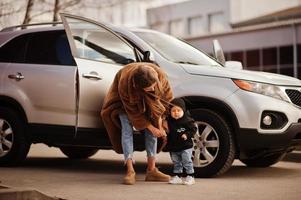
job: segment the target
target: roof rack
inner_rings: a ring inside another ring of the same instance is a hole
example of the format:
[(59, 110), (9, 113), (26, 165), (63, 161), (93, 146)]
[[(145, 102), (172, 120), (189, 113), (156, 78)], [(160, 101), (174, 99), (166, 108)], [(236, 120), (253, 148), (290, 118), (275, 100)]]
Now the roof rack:
[(7, 27), (2, 29), (1, 32), (10, 31), (16, 30), (19, 29), (25, 29), (36, 26), (55, 26), (59, 24), (62, 24), (62, 22), (45, 22), (43, 23), (37, 23), (29, 24), (25, 24), (14, 26)]

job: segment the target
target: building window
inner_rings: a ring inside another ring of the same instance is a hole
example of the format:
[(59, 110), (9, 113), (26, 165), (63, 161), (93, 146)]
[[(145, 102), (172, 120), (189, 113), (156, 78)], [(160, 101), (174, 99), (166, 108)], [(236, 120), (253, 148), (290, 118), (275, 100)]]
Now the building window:
[(281, 47), (280, 48), (280, 64), (293, 64), (293, 46), (283, 46)]
[(225, 57), (226, 62), (227, 61), (231, 61), (232, 60), (231, 57), (231, 52), (226, 52), (224, 53)]
[(215, 13), (209, 14), (208, 18), (209, 20), (209, 32), (214, 33), (218, 32), (222, 32), (226, 30), (226, 23), (227, 25), (226, 19), (223, 12), (217, 12), (219, 13)]
[(231, 52), (231, 56), (230, 56), (232, 61), (237, 61), (241, 62), (243, 66), (245, 66), (244, 57), (244, 52), (242, 51), (238, 51), (240, 52)]
[(176, 36), (184, 36), (185, 32), (185, 25), (184, 20), (178, 19), (179, 20), (174, 20), (170, 21), (170, 34)]
[(167, 31), (167, 28), (164, 23), (158, 23), (151, 25), (151, 29), (152, 29), (162, 32), (167, 33), (168, 29)]
[(297, 63), (301, 64), (301, 44), (298, 44), (297, 47)]
[(277, 73), (277, 48), (275, 47), (271, 48), (267, 48), (262, 50), (263, 66), (263, 71), (275, 73)]
[(206, 25), (205, 19), (201, 16), (196, 16), (198, 17), (192, 17), (188, 19), (188, 26), (189, 34), (192, 36), (203, 35), (207, 33), (208, 31)]
[(252, 50), (246, 51), (246, 66), (248, 69), (255, 70), (260, 70), (260, 52), (257, 48), (256, 50)]
[(283, 46), (279, 48), (280, 52), (280, 73), (286, 75), (290, 76), (294, 76), (293, 65), (293, 46)]

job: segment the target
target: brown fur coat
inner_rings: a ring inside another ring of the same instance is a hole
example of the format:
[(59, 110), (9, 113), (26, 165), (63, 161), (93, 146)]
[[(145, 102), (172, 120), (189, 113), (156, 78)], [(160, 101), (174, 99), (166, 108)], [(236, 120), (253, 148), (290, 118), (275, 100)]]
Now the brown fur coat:
[[(173, 96), (172, 91), (166, 76), (164, 72), (160, 68), (153, 64), (149, 63), (132, 63), (127, 65), (123, 68), (117, 73), (108, 93), (106, 97), (102, 108), (101, 115), (103, 122), (105, 126), (114, 150), (118, 153), (122, 153), (121, 138), (121, 127), (119, 117), (119, 113), (125, 113), (128, 115), (129, 119), (134, 127), (139, 130), (145, 129), (151, 123), (145, 111), (145, 102), (143, 98), (134, 86), (132, 78), (133, 73), (139, 65), (144, 64), (153, 67), (156, 71), (163, 90), (162, 94), (159, 98), (169, 102), (172, 100)], [(166, 107), (166, 111), (169, 110), (166, 104), (162, 104)], [(168, 113), (162, 113), (162, 116), (166, 115)]]

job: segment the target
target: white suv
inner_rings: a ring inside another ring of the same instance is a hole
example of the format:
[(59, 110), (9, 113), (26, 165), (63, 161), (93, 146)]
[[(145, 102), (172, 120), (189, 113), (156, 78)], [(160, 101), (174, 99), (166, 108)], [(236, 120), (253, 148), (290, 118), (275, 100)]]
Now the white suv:
[[(281, 159), (286, 152), (293, 150), (295, 146), (301, 144), (301, 81), (287, 76), (243, 70), (227, 61), (224, 65), (180, 40), (159, 32), (143, 29), (130, 30), (103, 24), (80, 17), (65, 14), (61, 14), (63, 25), (33, 28), (28, 26), (19, 30), (15, 27), (5, 29), (0, 32), (0, 165), (14, 165), (24, 160), (32, 143), (44, 143), (50, 146), (59, 147), (69, 158), (87, 158), (96, 153), (98, 149), (112, 149), (100, 117), (100, 112), (103, 100), (117, 71), (129, 62), (151, 61), (156, 63), (166, 72), (176, 97), (183, 97), (198, 126), (198, 132), (194, 138), (194, 149), (193, 160), (197, 176), (204, 177), (219, 175), (229, 169), (234, 159), (238, 158), (248, 166), (268, 167)], [(144, 142), (135, 142), (135, 150), (143, 150)], [(142, 141), (141, 135), (135, 133), (135, 140)]]

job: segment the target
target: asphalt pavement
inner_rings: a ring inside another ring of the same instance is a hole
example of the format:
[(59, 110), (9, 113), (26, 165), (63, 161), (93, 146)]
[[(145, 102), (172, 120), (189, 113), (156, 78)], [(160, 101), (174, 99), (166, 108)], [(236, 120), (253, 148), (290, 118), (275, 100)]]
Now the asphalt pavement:
[[(56, 199), (81, 200), (97, 200), (101, 199), (108, 200), (131, 200), (135, 199), (144, 200), (182, 200), (193, 199), (219, 200), (221, 199), (242, 200), (254, 199), (259, 200), (297, 200), (301, 199), (301, 151), (296, 151), (289, 154), (280, 162), (268, 168), (249, 168), (236, 160), (230, 170), (223, 175), (215, 178), (200, 178), (196, 179), (196, 184), (191, 186), (179, 185), (170, 185), (166, 183), (146, 182), (144, 180), (146, 164), (145, 159), (145, 152), (136, 152), (135, 155), (136, 162), (135, 166), (137, 174), (137, 181), (135, 185), (131, 186), (121, 184), (125, 169), (123, 165), (122, 155), (117, 154), (110, 150), (101, 150), (94, 156), (87, 160), (71, 160), (67, 158), (56, 148), (50, 148), (41, 144), (33, 145), (26, 161), (22, 166), (13, 168), (0, 168), (0, 185), (20, 191), (24, 190), (37, 191), (48, 197)], [(172, 167), (168, 152), (158, 154), (158, 165), (162, 171), (170, 173)], [(5, 189), (0, 187), (0, 193)]]

